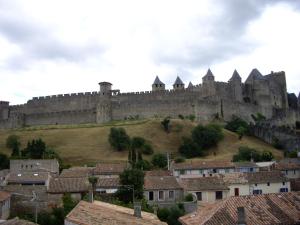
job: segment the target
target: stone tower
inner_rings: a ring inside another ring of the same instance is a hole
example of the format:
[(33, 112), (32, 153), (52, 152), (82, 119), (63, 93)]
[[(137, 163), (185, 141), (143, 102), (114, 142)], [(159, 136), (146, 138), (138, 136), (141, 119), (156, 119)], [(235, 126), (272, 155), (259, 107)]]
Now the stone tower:
[(176, 90), (183, 90), (185, 87), (185, 85), (182, 81), (178, 75), (173, 85), (173, 89)]
[(209, 68), (206, 74), (202, 79), (203, 86), (202, 90), (204, 91), (202, 93), (204, 97), (207, 97), (216, 95), (215, 78), (211, 70)]
[(8, 119), (9, 115), (9, 102), (4, 101), (0, 101), (0, 120), (4, 120)]
[(242, 86), (242, 80), (237, 70), (234, 70), (233, 74), (228, 83), (229, 83), (230, 88), (231, 90), (231, 94), (233, 99), (239, 102), (241, 102), (243, 101)]
[(165, 84), (162, 82), (161, 81), (157, 75), (152, 85), (152, 91), (164, 91), (165, 89)]
[(112, 112), (111, 99), (112, 93), (111, 88), (112, 84), (108, 82), (100, 82), (99, 85), (100, 85), (99, 100), (96, 109), (96, 122), (99, 124), (108, 122), (112, 120)]

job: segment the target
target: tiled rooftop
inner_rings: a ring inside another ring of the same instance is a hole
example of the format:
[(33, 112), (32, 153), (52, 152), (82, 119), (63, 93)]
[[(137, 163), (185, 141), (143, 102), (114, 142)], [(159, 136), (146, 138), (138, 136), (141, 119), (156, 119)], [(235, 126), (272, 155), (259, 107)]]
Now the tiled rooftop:
[(73, 167), (69, 169), (65, 169), (61, 172), (60, 177), (74, 177), (72, 178), (78, 177), (76, 178), (83, 177), (87, 177), (91, 175), (94, 168), (90, 167)]
[(183, 178), (179, 180), (180, 185), (187, 191), (198, 191), (217, 190), (229, 190), (229, 189), (225, 184), (222, 178), (218, 177), (200, 177), (196, 178)]
[(74, 177), (70, 177), (64, 178), (58, 177), (60, 178), (51, 178), (49, 185), (48, 192), (51, 193), (78, 193), (87, 192), (89, 187), (89, 182), (87, 177), (80, 177), (78, 178)]
[(208, 169), (229, 168), (235, 168), (235, 166), (232, 162), (226, 161), (185, 161), (187, 162), (179, 163), (174, 163), (172, 166), (173, 169)]
[(145, 176), (144, 181), (144, 189), (147, 190), (169, 190), (182, 189), (175, 177), (171, 176), (161, 176), (163, 177), (155, 176)]
[(0, 202), (7, 200), (11, 195), (10, 193), (4, 191), (0, 191)]
[(279, 171), (263, 171), (259, 172), (251, 173), (246, 173), (246, 178), (249, 182), (250, 184), (257, 183), (265, 183), (270, 182), (277, 183), (282, 182), (286, 182), (289, 180)]
[(95, 169), (94, 170), (94, 175), (116, 175), (120, 174), (127, 168), (127, 164), (125, 163), (101, 163), (97, 164)]
[(5, 222), (0, 224), (3, 225), (38, 225), (38, 224), (24, 220), (17, 218), (13, 218), (15, 219), (8, 220)]
[(105, 186), (106, 188), (113, 187), (119, 187), (120, 185), (120, 180), (117, 176), (117, 178), (98, 178), (97, 184), (96, 187), (100, 188), (100, 187), (104, 188)]
[(155, 215), (150, 213), (142, 212), (142, 218), (135, 217), (132, 209), (106, 203), (97, 201), (90, 203), (82, 201), (66, 216), (66, 221), (71, 222), (75, 224), (86, 225), (166, 225), (166, 223), (160, 221)]
[(47, 172), (21, 172), (17, 173), (11, 173), (8, 175), (7, 182), (10, 183), (33, 183), (46, 182), (49, 178), (49, 173)]
[(171, 171), (165, 170), (150, 170), (152, 171), (147, 171), (145, 172), (145, 176), (172, 176)]
[(235, 173), (227, 173), (220, 175), (223, 179), (223, 181), (227, 184), (247, 184), (248, 182), (247, 178), (246, 180), (246, 175), (245, 173), (241, 173), (237, 172)]
[(195, 212), (179, 218), (183, 225), (233, 225), (237, 224), (238, 217), (237, 212), (237, 207), (244, 207), (245, 211), (246, 225), (292, 225), (300, 223), (300, 192), (289, 192), (289, 193), (258, 195), (234, 197), (209, 205), (199, 209)]

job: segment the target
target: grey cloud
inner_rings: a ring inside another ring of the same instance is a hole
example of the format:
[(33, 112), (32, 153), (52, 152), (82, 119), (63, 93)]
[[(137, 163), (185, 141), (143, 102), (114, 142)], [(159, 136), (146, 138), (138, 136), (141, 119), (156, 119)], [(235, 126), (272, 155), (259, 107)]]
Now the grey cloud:
[[(165, 64), (184, 67), (190, 67), (194, 68), (203, 66), (208, 67), (213, 64), (237, 55), (244, 54), (252, 51), (258, 44), (250, 40), (243, 36), (248, 23), (253, 20), (260, 17), (266, 6), (276, 4), (281, 2), (290, 4), (294, 7), (298, 7), (300, 10), (300, 1), (286, 0), (215, 0), (214, 4), (221, 8), (221, 13), (214, 18), (207, 21), (205, 29), (208, 30), (207, 36), (209, 37), (209, 43), (204, 41), (202, 44), (199, 36), (199, 43), (190, 43), (185, 46), (185, 53), (179, 52), (172, 52), (167, 54), (163, 52), (158, 52), (154, 54), (154, 59), (157, 64)], [(203, 29), (203, 22), (199, 21), (197, 26), (195, 27), (195, 31)]]

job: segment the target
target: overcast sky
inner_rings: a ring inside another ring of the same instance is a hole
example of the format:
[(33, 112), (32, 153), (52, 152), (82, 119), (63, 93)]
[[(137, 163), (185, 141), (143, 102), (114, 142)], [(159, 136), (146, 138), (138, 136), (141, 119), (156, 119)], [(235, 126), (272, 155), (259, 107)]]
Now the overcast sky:
[(150, 90), (156, 74), (170, 89), (178, 74), (187, 85), (190, 80), (194, 84), (199, 84), (209, 67), (218, 81), (228, 81), (236, 68), (244, 81), (253, 68), (258, 68), (262, 74), (268, 74), (272, 71), (286, 71), (288, 91), (299, 93), (300, 89), (300, 0), (294, 0), (160, 0), (111, 0), (107, 1), (95, 0), (0, 0), (0, 100), (6, 100), (14, 104), (24, 103), (33, 97), (77, 92), (98, 91), (98, 81), (110, 81), (114, 88), (125, 92)]

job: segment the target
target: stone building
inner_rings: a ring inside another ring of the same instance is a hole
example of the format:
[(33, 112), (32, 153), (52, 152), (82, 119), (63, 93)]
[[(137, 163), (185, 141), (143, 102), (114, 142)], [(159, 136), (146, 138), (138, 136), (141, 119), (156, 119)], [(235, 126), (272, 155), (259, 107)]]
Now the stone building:
[(177, 76), (172, 90), (166, 90), (165, 85), (157, 76), (152, 86), (152, 91), (148, 91), (125, 93), (112, 89), (112, 84), (108, 82), (100, 82), (100, 91), (68, 94), (60, 94), (52, 96), (38, 97), (33, 98), (22, 105), (11, 105), (6, 101), (0, 101), (0, 128), (13, 128), (26, 126), (66, 124), (103, 123), (115, 120), (121, 120), (132, 117), (146, 118), (171, 116), (176, 118), (180, 114), (184, 116), (194, 115), (197, 120), (203, 122), (208, 122), (215, 118), (220, 118), (226, 121), (230, 120), (232, 115), (236, 115), (250, 122), (252, 119), (251, 115), (259, 113), (263, 114), (268, 120), (278, 115), (282, 115), (285, 119), (285, 123), (295, 127), (296, 121), (300, 121), (299, 104), (300, 98), (296, 101), (292, 100), (294, 104), (289, 104), (288, 99), (286, 83), (285, 72), (272, 72), (264, 77), (257, 69), (253, 69), (244, 83), (243, 83), (239, 73), (235, 70), (228, 82), (217, 82), (210, 68), (202, 80), (202, 84), (193, 85), (191, 82), (186, 89), (184, 82)]

